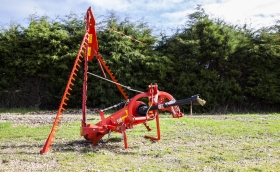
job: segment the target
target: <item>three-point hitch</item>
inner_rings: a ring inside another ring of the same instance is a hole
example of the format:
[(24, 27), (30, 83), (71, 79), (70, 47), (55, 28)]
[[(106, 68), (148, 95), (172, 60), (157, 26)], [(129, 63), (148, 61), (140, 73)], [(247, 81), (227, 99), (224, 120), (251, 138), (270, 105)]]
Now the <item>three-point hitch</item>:
[[(149, 126), (147, 126), (146, 122), (156, 119), (157, 135), (156, 137), (148, 136), (144, 137), (154, 140), (160, 140), (160, 132), (159, 115), (159, 111), (170, 111), (173, 118), (179, 118), (183, 116), (183, 113), (179, 110), (179, 105), (188, 104), (192, 103), (194, 105), (201, 105), (203, 106), (206, 102), (197, 95), (192, 96), (191, 98), (180, 100), (175, 100), (169, 93), (158, 90), (158, 86), (156, 85), (149, 85), (148, 92), (141, 93), (135, 96), (129, 100), (125, 103), (125, 107), (111, 115), (105, 118), (103, 110), (99, 110), (101, 121), (94, 125), (90, 124), (87, 124), (81, 128), (81, 135), (87, 139), (92, 141), (93, 145), (97, 145), (104, 135), (113, 132), (118, 132), (123, 134), (124, 142), (124, 147), (128, 149), (128, 145), (126, 131), (128, 129), (132, 129), (135, 125), (139, 124), (143, 124), (146, 126), (147, 130), (151, 130)], [(141, 101), (144, 98), (146, 98), (148, 102), (147, 103), (148, 105)], [(168, 102), (165, 101), (168, 100)]]

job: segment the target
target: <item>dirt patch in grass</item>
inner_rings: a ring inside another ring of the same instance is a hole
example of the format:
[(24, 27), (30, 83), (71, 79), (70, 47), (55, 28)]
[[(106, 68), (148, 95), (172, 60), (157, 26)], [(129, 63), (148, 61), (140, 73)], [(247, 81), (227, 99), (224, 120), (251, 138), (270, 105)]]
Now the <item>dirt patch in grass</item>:
[[(33, 112), (24, 114), (16, 113), (4, 113), (0, 114), (0, 122), (12, 121), (12, 122), (14, 126), (23, 125), (27, 125), (31, 127), (43, 125), (53, 124), (57, 112), (55, 111), (41, 111), (39, 112)], [(82, 121), (81, 120), (82, 114), (81, 110), (73, 110), (71, 111), (65, 111), (65, 113), (63, 113), (62, 120), (63, 123), (76, 122)], [(90, 120), (97, 120), (99, 119), (97, 110), (93, 109), (94, 110), (88, 110), (89, 113), (88, 118)]]
[[(51, 124), (54, 122), (55, 116), (54, 114), (46, 114), (42, 115), (34, 114), (27, 114), (23, 115), (19, 114), (16, 115), (12, 114), (0, 114), (0, 121), (4, 122), (7, 121), (14, 121), (12, 122), (14, 126), (21, 125), (26, 125), (34, 127), (35, 126)], [(80, 121), (81, 117), (78, 115), (70, 115), (67, 114), (63, 115), (63, 122), (69, 122)]]

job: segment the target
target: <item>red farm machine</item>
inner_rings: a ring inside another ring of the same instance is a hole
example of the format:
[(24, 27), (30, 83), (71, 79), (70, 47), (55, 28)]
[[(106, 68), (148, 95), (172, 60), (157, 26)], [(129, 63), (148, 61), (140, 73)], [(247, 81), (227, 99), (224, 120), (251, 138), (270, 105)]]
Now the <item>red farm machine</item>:
[[(96, 35), (95, 20), (91, 10), (91, 8), (89, 8), (86, 13), (85, 17), (86, 27), (86, 31), (79, 50), (67, 84), (57, 113), (50, 133), (43, 148), (40, 152), (42, 154), (47, 153), (51, 146), (59, 125), (65, 109), (66, 103), (70, 94), (71, 88), (74, 84), (76, 73), (82, 61), (84, 62), (84, 76), (82, 98), (82, 109), (81, 132), (81, 136), (90, 141), (97, 147), (99, 141), (101, 141), (103, 136), (112, 132), (122, 133), (124, 142), (124, 147), (128, 148), (126, 129), (133, 129), (135, 125), (142, 124), (150, 131), (152, 129), (147, 125), (147, 121), (156, 120), (157, 137), (149, 136), (144, 137), (154, 140), (160, 140), (159, 111), (170, 111), (173, 118), (179, 118), (183, 116), (183, 113), (179, 110), (179, 105), (188, 104), (199, 105), (203, 106), (206, 102), (197, 95), (195, 95), (190, 98), (180, 100), (176, 100), (168, 93), (163, 91), (159, 91), (157, 84), (152, 84), (148, 86), (148, 92), (142, 92), (129, 99), (121, 84), (119, 84), (100, 54), (98, 50), (98, 43)], [(99, 111), (101, 121), (96, 124), (91, 124), (87, 123), (86, 105), (87, 99), (87, 86), (88, 74), (92, 74), (88, 72), (88, 61), (92, 60), (95, 56), (105, 76), (105, 70), (111, 79), (111, 80), (117, 87), (126, 100), (118, 105), (124, 106), (122, 109), (105, 118), (104, 113), (105, 109)], [(147, 100), (147, 104), (141, 101), (143, 98)]]

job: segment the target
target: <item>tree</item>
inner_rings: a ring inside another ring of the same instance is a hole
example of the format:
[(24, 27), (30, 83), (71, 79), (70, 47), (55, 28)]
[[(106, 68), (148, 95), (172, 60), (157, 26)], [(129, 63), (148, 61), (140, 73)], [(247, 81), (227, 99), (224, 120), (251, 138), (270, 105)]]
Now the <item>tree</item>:
[(196, 11), (188, 16), (189, 17), (184, 29), (180, 32), (168, 39), (162, 42), (166, 42), (157, 46), (157, 50), (166, 55), (173, 63), (171, 63), (172, 69), (167, 73), (166, 82), (169, 83), (166, 89), (174, 94), (178, 98), (188, 97), (194, 94), (199, 93), (209, 102), (204, 110), (212, 110), (216, 111), (221, 108), (226, 110), (228, 106), (232, 105), (238, 101), (238, 97), (241, 91), (240, 85), (236, 81), (236, 77), (240, 77), (230, 66), (229, 59), (235, 51), (239, 42), (235, 37), (237, 33), (235, 31), (233, 27), (219, 20), (216, 22), (210, 19), (199, 6)]
[(251, 48), (249, 50), (247, 58), (248, 71), (249, 75), (246, 79), (246, 85), (244, 89), (245, 94), (248, 99), (255, 104), (256, 107), (260, 106), (263, 104), (277, 104), (280, 102), (279, 93), (280, 89), (279, 84), (279, 71), (278, 66), (280, 58), (280, 44), (279, 33), (272, 33), (270, 29), (261, 29), (252, 40)]

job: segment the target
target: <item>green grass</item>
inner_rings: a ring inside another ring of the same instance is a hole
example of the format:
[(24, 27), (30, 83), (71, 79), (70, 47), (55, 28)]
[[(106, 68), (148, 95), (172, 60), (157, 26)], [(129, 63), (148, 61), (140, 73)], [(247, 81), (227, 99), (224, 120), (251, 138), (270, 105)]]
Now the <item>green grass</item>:
[[(280, 168), (280, 114), (273, 114), (264, 115), (227, 115), (205, 116), (188, 116), (178, 119), (173, 119), (162, 115), (160, 122), (161, 126), (161, 140), (157, 142), (145, 139), (141, 136), (147, 135), (156, 136), (155, 124), (155, 120), (148, 123), (154, 130), (148, 133), (143, 125), (137, 125), (134, 129), (127, 132), (129, 149), (125, 150), (123, 147), (122, 135), (118, 133), (112, 133), (109, 142), (95, 147), (80, 137), (80, 122), (63, 123), (56, 135), (55, 143), (52, 150), (46, 154), (42, 155), (39, 154), (50, 131), (52, 125), (31, 127), (21, 125), (16, 127), (10, 122), (0, 122), (0, 170), (7, 171), (278, 171)], [(90, 122), (94, 124), (96, 121)]]

